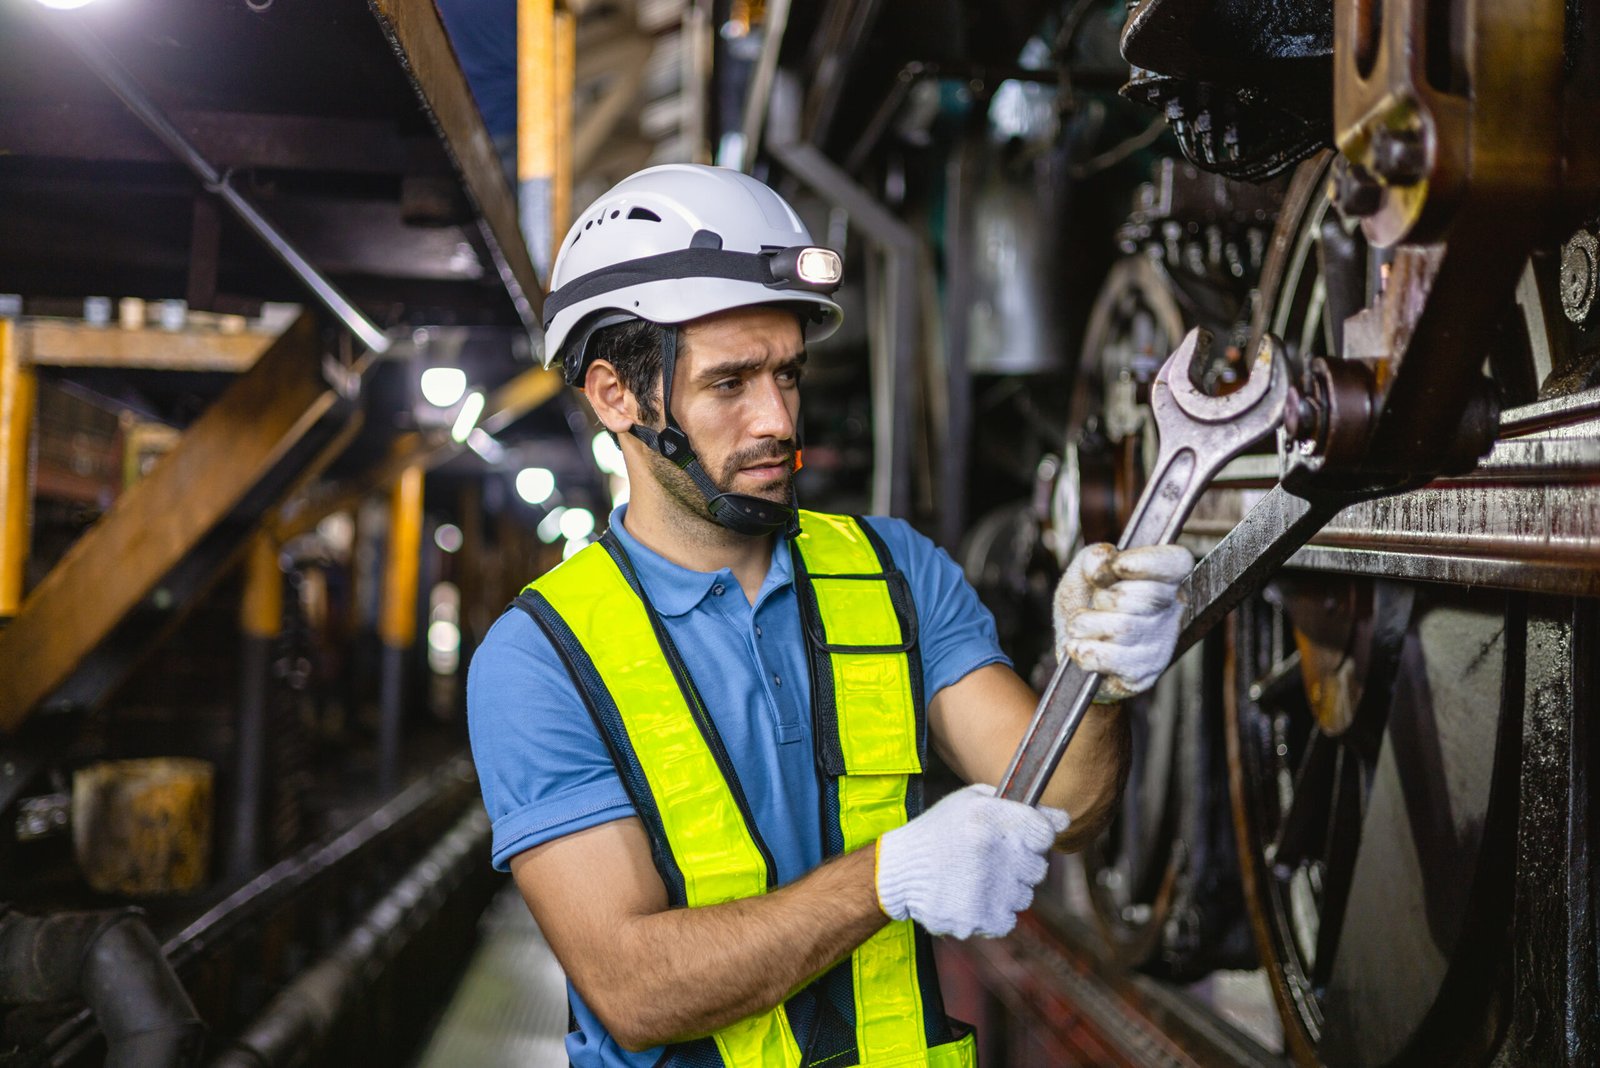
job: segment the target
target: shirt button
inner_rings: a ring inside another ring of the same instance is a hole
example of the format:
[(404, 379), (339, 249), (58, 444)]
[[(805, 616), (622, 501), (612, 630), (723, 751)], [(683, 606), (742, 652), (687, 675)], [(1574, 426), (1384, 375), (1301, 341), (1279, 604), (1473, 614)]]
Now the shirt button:
[(720, 582), (712, 586), (711, 591), (714, 596), (723, 596), (725, 588)]
[(757, 624), (754, 629), (755, 629), (755, 633), (758, 638), (762, 637), (763, 632), (761, 627)]
[(775, 674), (773, 677), (774, 686), (781, 687), (782, 683), (781, 677)]

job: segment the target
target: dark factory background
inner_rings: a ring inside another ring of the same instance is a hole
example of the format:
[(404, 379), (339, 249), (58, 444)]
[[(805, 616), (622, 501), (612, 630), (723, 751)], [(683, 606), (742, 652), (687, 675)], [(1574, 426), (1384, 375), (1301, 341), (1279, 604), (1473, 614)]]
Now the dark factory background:
[(983, 1065), (1591, 1065), (1600, 1060), (1594, 753), (1600, 599), (1600, 41), (1594, 0), (107, 0), (0, 0), (0, 1065), (563, 1064), (564, 994), (518, 899), (488, 862), (489, 831), (465, 748), (464, 678), (474, 648), (519, 588), (595, 538), (628, 491), (617, 448), (538, 357), (551, 253), (577, 209), (640, 166), (686, 160), (742, 168), (775, 185), (846, 263), (844, 329), (810, 352), (802, 497), (809, 507), (907, 517), (956, 557), (996, 618), (1008, 654), (1040, 686), (1052, 672), (1049, 594), (1074, 548), (1120, 532), (1156, 458), (1150, 381), (1192, 326), (1215, 335), (1198, 387), (1231, 391), (1264, 333), (1282, 339), (1297, 389), (1284, 431), (1223, 470), (1183, 531), (1198, 556), (1181, 656), (1152, 693), (1132, 703), (1133, 768), (1114, 827), (1083, 855), (1059, 859), (1034, 909), (1009, 938), (939, 946), (951, 1013), (977, 1024)]

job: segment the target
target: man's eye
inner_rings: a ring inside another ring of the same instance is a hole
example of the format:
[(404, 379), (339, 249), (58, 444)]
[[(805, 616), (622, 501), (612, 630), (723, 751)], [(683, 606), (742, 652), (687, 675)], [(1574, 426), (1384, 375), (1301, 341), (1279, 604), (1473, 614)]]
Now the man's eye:
[(727, 378), (713, 383), (712, 389), (722, 391), (730, 391), (735, 388), (740, 384), (740, 380), (736, 378)]

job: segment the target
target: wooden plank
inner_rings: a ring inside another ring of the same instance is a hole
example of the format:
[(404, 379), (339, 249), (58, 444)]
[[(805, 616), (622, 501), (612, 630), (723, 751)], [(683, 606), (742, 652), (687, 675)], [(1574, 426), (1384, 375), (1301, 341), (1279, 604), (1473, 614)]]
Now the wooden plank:
[[(323, 376), (317, 330), (311, 316), (303, 316), (189, 428), (177, 446), (85, 533), (25, 600), (16, 619), (0, 635), (0, 732), (14, 730), (31, 711), (58, 691), (159, 585), (187, 594), (201, 587), (210, 571), (225, 564), (251, 532), (258, 517), (310, 473), (328, 461), (354, 425), (354, 405), (328, 386)], [(98, 681), (80, 692), (102, 695), (111, 683)], [(110, 658), (116, 670), (126, 670), (132, 655)]]
[(20, 322), (23, 360), (37, 366), (80, 368), (86, 367), (242, 373), (250, 369), (276, 340), (273, 335), (256, 332), (228, 334), (213, 330), (187, 329), (176, 332), (156, 329), (126, 330), (115, 327), (94, 327), (77, 320), (30, 319)]

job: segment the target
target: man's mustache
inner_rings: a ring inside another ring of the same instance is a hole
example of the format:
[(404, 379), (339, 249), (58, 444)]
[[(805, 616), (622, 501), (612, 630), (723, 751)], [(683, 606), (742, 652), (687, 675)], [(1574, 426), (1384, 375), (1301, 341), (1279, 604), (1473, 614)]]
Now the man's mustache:
[(745, 453), (737, 454), (728, 461), (727, 469), (731, 472), (750, 467), (783, 464), (792, 464), (796, 455), (796, 450), (792, 445), (785, 450), (777, 453), (762, 449), (751, 450)]

